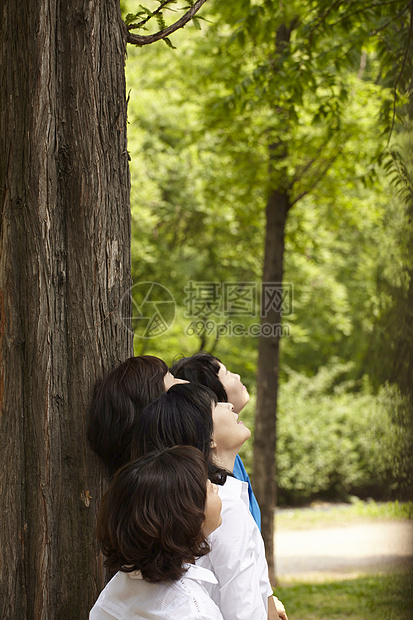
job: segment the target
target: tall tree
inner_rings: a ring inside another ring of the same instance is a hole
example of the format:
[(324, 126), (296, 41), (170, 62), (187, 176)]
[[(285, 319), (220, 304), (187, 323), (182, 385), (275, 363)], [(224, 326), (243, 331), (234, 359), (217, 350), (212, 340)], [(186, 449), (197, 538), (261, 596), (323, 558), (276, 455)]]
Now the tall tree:
[[(284, 6), (270, 0), (255, 2), (245, 1), (235, 3), (215, 4), (217, 21), (228, 25), (226, 32), (222, 27), (216, 60), (220, 63), (222, 88), (215, 87), (216, 97), (228, 114), (226, 120), (218, 119), (219, 102), (209, 108), (215, 113), (224, 137), (241, 159), (245, 146), (239, 144), (249, 138), (248, 132), (256, 130), (254, 146), (266, 143), (269, 174), (264, 182), (267, 189), (266, 219), (267, 223), (263, 280), (281, 286), (283, 277), (284, 233), (288, 214), (294, 204), (313, 191), (333, 165), (342, 167), (344, 160), (356, 162), (353, 152), (346, 155), (345, 146), (351, 134), (351, 119), (346, 118), (346, 106), (354, 93), (348, 75), (380, 80), (391, 55), (402, 75), (406, 57), (405, 51), (410, 43), (410, 28), (405, 19), (411, 5), (402, 0), (387, 3), (337, 2), (333, 3), (322, 0), (302, 4), (294, 2)], [(279, 346), (279, 331), (270, 336), (263, 332), (259, 345), (256, 425), (254, 459), (254, 485), (263, 515), (263, 531), (271, 574), (273, 565), (274, 449), (275, 443)], [(380, 50), (380, 71), (373, 76), (371, 68), (366, 72), (366, 49), (374, 52), (369, 60)], [(392, 30), (402, 42), (395, 55), (385, 45), (384, 34)], [(275, 309), (262, 319), (276, 327), (280, 320), (280, 313)], [(400, 77), (392, 74), (389, 86), (397, 90), (401, 85)], [(387, 116), (387, 131), (391, 125), (388, 121), (396, 106), (386, 104), (384, 111)], [(250, 149), (246, 165), (252, 168), (257, 159)], [(380, 147), (384, 149), (385, 141), (380, 140)]]
[(86, 442), (87, 410), (92, 384), (103, 372), (132, 354), (132, 334), (124, 317), (131, 316), (127, 293), (130, 288), (130, 221), (125, 82), (124, 69), (126, 41), (132, 38), (121, 19), (119, 0), (67, 0), (22, 0), (17, 10), (14, 2), (4, 1), (0, 12), (0, 61), (2, 65), (0, 103), (0, 186), (2, 207), (0, 237), (0, 408), (1, 526), (0, 617), (10, 620), (26, 618), (78, 620), (86, 616), (104, 582), (102, 562), (94, 537), (96, 510), (104, 484), (104, 474)]
[(97, 504), (104, 482), (101, 468), (86, 443), (87, 409), (91, 386), (103, 371), (132, 353), (132, 336), (119, 317), (120, 302), (130, 285), (130, 218), (124, 69), (125, 35), (118, 4), (114, 1), (86, 3), (82, 0), (60, 3), (49, 0), (29, 0), (17, 9), (11, 1), (4, 4), (1, 13), (1, 126), (0, 185), (2, 193), (0, 286), (1, 300), (1, 416), (0, 421), (2, 486), (1, 511), (4, 516), (1, 528), (1, 617), (10, 619), (33, 618), (84, 618), (103, 581), (102, 563), (93, 537)]

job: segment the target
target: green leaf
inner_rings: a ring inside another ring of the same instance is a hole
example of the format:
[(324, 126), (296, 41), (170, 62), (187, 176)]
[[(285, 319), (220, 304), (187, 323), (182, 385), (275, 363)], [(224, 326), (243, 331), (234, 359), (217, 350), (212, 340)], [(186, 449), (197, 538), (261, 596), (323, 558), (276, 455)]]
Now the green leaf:
[(162, 39), (166, 44), (166, 45), (172, 49), (177, 49), (172, 43), (170, 39), (167, 37), (166, 37)]
[(148, 13), (144, 11), (141, 11), (134, 14), (130, 13), (126, 15), (125, 20), (124, 20), (126, 25), (130, 25), (131, 24), (137, 19), (141, 17), (146, 14)]

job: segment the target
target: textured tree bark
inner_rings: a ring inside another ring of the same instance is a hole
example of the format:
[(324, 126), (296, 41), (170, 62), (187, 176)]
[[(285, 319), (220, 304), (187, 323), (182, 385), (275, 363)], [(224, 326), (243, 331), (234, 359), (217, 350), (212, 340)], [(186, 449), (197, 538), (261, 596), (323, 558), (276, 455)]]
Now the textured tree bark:
[(1, 221), (0, 238), (0, 442), (0, 514), (0, 617), (9, 620), (35, 619), (60, 620), (85, 618), (104, 582), (101, 557), (96, 546), (94, 532), (97, 506), (105, 483), (101, 468), (86, 442), (87, 409), (92, 384), (107, 368), (132, 354), (132, 336), (120, 318), (120, 300), (130, 287), (130, 220), (124, 65), (126, 32), (120, 17), (119, 3), (115, 0), (21, 0), (18, 7), (10, 0), (4, 0), (0, 9), (0, 133), (1, 139), (0, 162)]
[(261, 334), (259, 341), (259, 353), (257, 375), (257, 400), (254, 445), (254, 489), (262, 514), (262, 533), (265, 544), (270, 580), (275, 585), (274, 543), (274, 509), (276, 505), (275, 466), (276, 422), (279, 365), (280, 331), (277, 327), (281, 325), (281, 316), (279, 300), (276, 292), (282, 295), (284, 243), (285, 228), (289, 206), (287, 193), (275, 190), (270, 194), (266, 207), (266, 229), (263, 283), (278, 284), (276, 288), (270, 287), (270, 299), (274, 296), (274, 302), (270, 304), (268, 296), (262, 295), (261, 306), (262, 326), (264, 323), (275, 327), (271, 335)]

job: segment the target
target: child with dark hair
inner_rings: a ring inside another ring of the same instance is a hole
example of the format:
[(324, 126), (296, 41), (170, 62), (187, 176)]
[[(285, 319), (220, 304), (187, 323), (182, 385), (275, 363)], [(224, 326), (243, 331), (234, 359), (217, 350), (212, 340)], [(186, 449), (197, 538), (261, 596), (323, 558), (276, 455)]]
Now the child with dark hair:
[(199, 352), (189, 357), (183, 357), (175, 360), (170, 369), (171, 373), (176, 377), (185, 378), (191, 383), (203, 385), (211, 389), (216, 395), (219, 402), (228, 402), (228, 396), (224, 386), (221, 381), (219, 376), (221, 365), (220, 360), (209, 353), (205, 352)]
[[(226, 468), (214, 462), (212, 442), (213, 428), (212, 407), (216, 407), (218, 403), (214, 393), (207, 388), (187, 383), (184, 389), (176, 389), (173, 385), (169, 396), (166, 392), (142, 411), (138, 421), (132, 433), (131, 446), (131, 458), (136, 459), (150, 452), (177, 445), (187, 445), (194, 446), (202, 452), (208, 467), (208, 474), (211, 481), (220, 485), (224, 484), (228, 474), (231, 470), (231, 464)], [(243, 441), (250, 435), (248, 429)]]
[(165, 362), (157, 357), (146, 355), (129, 358), (111, 371), (102, 379), (96, 383), (90, 408), (90, 414), (88, 432), (88, 438), (93, 449), (105, 463), (112, 474), (119, 468), (130, 460), (130, 444), (131, 430), (143, 408), (176, 383), (184, 382), (172, 376)]
[(102, 592), (90, 613), (90, 620), (129, 619), (223, 620), (220, 611), (208, 595), (201, 582), (216, 583), (215, 577), (208, 569), (195, 565), (195, 559), (207, 554), (210, 550), (207, 538), (221, 523), (221, 502), (215, 486), (209, 481), (204, 457), (195, 447), (178, 446), (151, 453), (126, 465), (117, 472), (101, 503), (98, 519), (97, 534), (106, 558), (105, 566), (118, 571)]
[(213, 571), (218, 581), (216, 585), (208, 583), (205, 587), (220, 610), (225, 620), (265, 620), (279, 617), (287, 620), (284, 608), (278, 600), (275, 606), (269, 581), (264, 545), (260, 532), (248, 509), (248, 494), (247, 485), (232, 476), (235, 458), (239, 449), (252, 434), (242, 422), (230, 403), (218, 403), (215, 394), (209, 388), (191, 383), (173, 386), (142, 411), (133, 433), (130, 452), (133, 458), (141, 457), (149, 452), (176, 445), (191, 445), (201, 450), (208, 465), (210, 480), (217, 483), (222, 501), (222, 526), (212, 533), (210, 540), (211, 552), (197, 560), (197, 564)]
[[(215, 393), (219, 402), (231, 402), (235, 412), (239, 414), (249, 401), (249, 394), (247, 388), (242, 382), (239, 374), (231, 372), (220, 360), (209, 353), (200, 352), (188, 357), (184, 357), (175, 361), (169, 371), (177, 378), (208, 387)], [(254, 494), (250, 480), (240, 456), (236, 455), (233, 472), (234, 477), (248, 484), (249, 506), (250, 511), (259, 528), (261, 529), (261, 514), (259, 506)]]

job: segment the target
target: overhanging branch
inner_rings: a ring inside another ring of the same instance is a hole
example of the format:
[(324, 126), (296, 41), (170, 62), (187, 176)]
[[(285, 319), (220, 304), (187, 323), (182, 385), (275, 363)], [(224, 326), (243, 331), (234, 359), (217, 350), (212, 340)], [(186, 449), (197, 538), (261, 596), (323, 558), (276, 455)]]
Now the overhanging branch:
[(127, 38), (127, 42), (133, 44), (141, 46), (153, 43), (159, 40), (164, 39), (177, 30), (185, 26), (194, 16), (206, 1), (207, 0), (197, 0), (190, 10), (175, 23), (165, 29), (150, 35), (137, 35), (128, 31)]
[(324, 168), (320, 172), (320, 173), (310, 187), (305, 190), (292, 200), (290, 204), (290, 208), (296, 204), (300, 200), (311, 192), (323, 178), (336, 160), (340, 154), (338, 151), (326, 164)]
[(398, 76), (393, 88), (394, 95), (393, 96), (393, 113), (392, 124), (389, 135), (387, 143), (387, 147), (389, 146), (393, 131), (395, 123), (396, 114), (397, 96), (397, 88), (400, 81), (403, 75), (407, 58), (409, 51), (412, 38), (413, 26), (413, 2), (411, 2), (410, 7), (410, 22), (409, 29), (408, 38), (405, 51), (403, 58), (402, 65)]
[(154, 12), (149, 14), (146, 18), (137, 24), (132, 23), (127, 26), (127, 29), (130, 30), (137, 28), (142, 28), (147, 22), (158, 14), (161, 13), (164, 8), (169, 8), (169, 10), (173, 10), (171, 9), (167, 5), (172, 3), (170, 2), (175, 2), (175, 0), (164, 0), (160, 5)]

